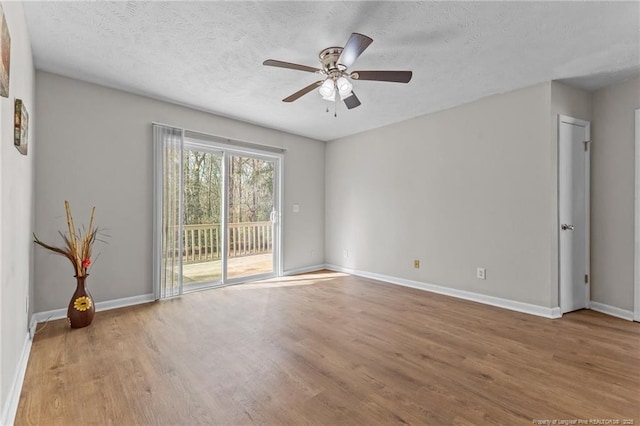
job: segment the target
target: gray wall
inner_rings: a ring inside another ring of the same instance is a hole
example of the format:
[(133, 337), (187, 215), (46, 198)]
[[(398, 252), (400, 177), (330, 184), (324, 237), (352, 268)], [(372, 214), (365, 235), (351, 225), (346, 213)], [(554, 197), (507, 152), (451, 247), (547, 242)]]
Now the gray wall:
[[(0, 424), (7, 422), (10, 393), (15, 382), (21, 357), (28, 331), (28, 311), (27, 302), (31, 287), (31, 270), (33, 246), (31, 235), (33, 228), (33, 166), (37, 143), (33, 130), (36, 120), (34, 89), (34, 68), (29, 40), (21, 2), (3, 2), (3, 7), (11, 38), (10, 85), (8, 98), (0, 98), (0, 220)], [(22, 99), (30, 115), (30, 125), (28, 155), (23, 157), (13, 146), (14, 98)]]
[(592, 300), (625, 310), (633, 311), (634, 283), (634, 166), (635, 151), (634, 120), (635, 109), (640, 108), (640, 77), (599, 90), (593, 94), (593, 109), (591, 173), (592, 205), (591, 211), (592, 285)]
[[(554, 190), (556, 183), (554, 159), (555, 139), (551, 138), (551, 83), (544, 83), (507, 94), (489, 97), (466, 105), (330, 142), (326, 152), (326, 260), (330, 264), (484, 294), (546, 307), (558, 306), (550, 295), (557, 294), (557, 277), (552, 277), (552, 239), (556, 238), (554, 230)], [(476, 280), (476, 267), (486, 267), (487, 280)], [(413, 259), (421, 260), (421, 269), (413, 269)]]
[[(459, 107), (334, 141), (326, 145), (326, 259), (329, 264), (551, 307), (559, 305), (557, 193), (557, 122), (559, 113), (592, 122), (592, 199), (591, 272), (592, 300), (626, 310), (633, 310), (634, 110), (640, 106), (640, 81), (636, 78), (590, 94), (558, 82), (550, 82), (502, 95), (487, 98)], [(487, 267), (487, 281), (475, 279), (475, 267)], [(413, 269), (413, 259), (421, 259), (421, 269)]]
[[(152, 260), (151, 253), (152, 231), (152, 159), (151, 122), (155, 121), (231, 138), (286, 148), (284, 163), (284, 271), (324, 263), (324, 143), (143, 97), (38, 71), (36, 81), (37, 88), (36, 109), (39, 117), (36, 133), (42, 141), (36, 162), (36, 233), (44, 241), (58, 241), (57, 231), (65, 229), (63, 201), (70, 200), (75, 221), (87, 223), (91, 206), (96, 205), (96, 224), (108, 229), (109, 244), (97, 247), (101, 254), (93, 268), (87, 284), (97, 302), (152, 293)], [(42, 311), (66, 307), (74, 285), (72, 268), (67, 260), (38, 248), (35, 257), (35, 310)], [(293, 203), (300, 203), (300, 213), (291, 213)], [(314, 258), (311, 251), (318, 253)]]

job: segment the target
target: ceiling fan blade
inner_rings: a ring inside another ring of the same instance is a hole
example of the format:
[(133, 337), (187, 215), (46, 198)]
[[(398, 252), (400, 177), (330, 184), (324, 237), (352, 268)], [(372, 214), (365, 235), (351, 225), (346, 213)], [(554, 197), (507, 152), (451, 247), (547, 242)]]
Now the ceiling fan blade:
[(383, 81), (388, 82), (407, 83), (411, 80), (412, 76), (412, 71), (355, 71), (350, 74), (351, 78), (355, 80), (360, 80)]
[(296, 70), (310, 72), (314, 73), (318, 72), (322, 72), (322, 70), (308, 66), (297, 64), (281, 61), (270, 59), (263, 61), (263, 65), (283, 68)]
[(361, 103), (353, 91), (351, 94), (343, 100), (348, 109), (352, 109), (361, 105)]
[(342, 52), (337, 62), (339, 64), (343, 65), (348, 68), (352, 65), (355, 61), (373, 41), (370, 37), (357, 33), (352, 33), (349, 39), (344, 47)]
[(296, 92), (283, 100), (283, 102), (292, 102), (298, 99), (304, 95), (310, 92), (319, 86), (323, 83), (323, 79), (319, 81), (315, 82)]

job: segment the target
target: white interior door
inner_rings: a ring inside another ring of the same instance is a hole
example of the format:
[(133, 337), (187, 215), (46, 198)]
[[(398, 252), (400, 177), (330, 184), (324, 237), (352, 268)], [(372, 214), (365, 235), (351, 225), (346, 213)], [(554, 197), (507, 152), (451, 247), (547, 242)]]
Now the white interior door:
[(560, 305), (563, 314), (564, 313), (588, 307), (589, 295), (589, 153), (590, 123), (585, 121), (559, 115), (559, 209)]

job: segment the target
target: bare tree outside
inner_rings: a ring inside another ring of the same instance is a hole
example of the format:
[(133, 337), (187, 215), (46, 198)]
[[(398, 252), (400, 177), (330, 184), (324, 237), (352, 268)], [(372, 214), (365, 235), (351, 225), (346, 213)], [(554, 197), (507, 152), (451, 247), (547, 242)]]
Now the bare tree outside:
[[(272, 162), (249, 157), (229, 156), (229, 223), (239, 223), (269, 221), (273, 206), (273, 188), (274, 166)], [(221, 214), (222, 168), (221, 157), (210, 153), (186, 150), (184, 154), (183, 174), (184, 184), (184, 204), (183, 208), (185, 225), (220, 223)]]

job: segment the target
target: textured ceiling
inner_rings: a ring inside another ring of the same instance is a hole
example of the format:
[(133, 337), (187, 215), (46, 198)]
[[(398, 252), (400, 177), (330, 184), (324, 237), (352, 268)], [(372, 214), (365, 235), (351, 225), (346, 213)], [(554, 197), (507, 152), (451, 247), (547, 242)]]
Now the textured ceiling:
[[(330, 140), (468, 102), (491, 94), (502, 93), (555, 78), (590, 91), (640, 73), (640, 2), (334, 2), (316, 1), (292, 2), (129, 2), (24, 2), (24, 7), (37, 69), (166, 100), (269, 127), (322, 140)], [(353, 81), (354, 89), (363, 105), (350, 111), (339, 102), (337, 119), (333, 115), (333, 103), (325, 102), (315, 90), (292, 104), (280, 100), (318, 79), (315, 74), (262, 66), (264, 60), (270, 58), (318, 67), (317, 54), (325, 47), (343, 45), (353, 31), (371, 36), (374, 42), (349, 70), (399, 69), (414, 70), (410, 84)], [(332, 113), (325, 113), (328, 104)]]

